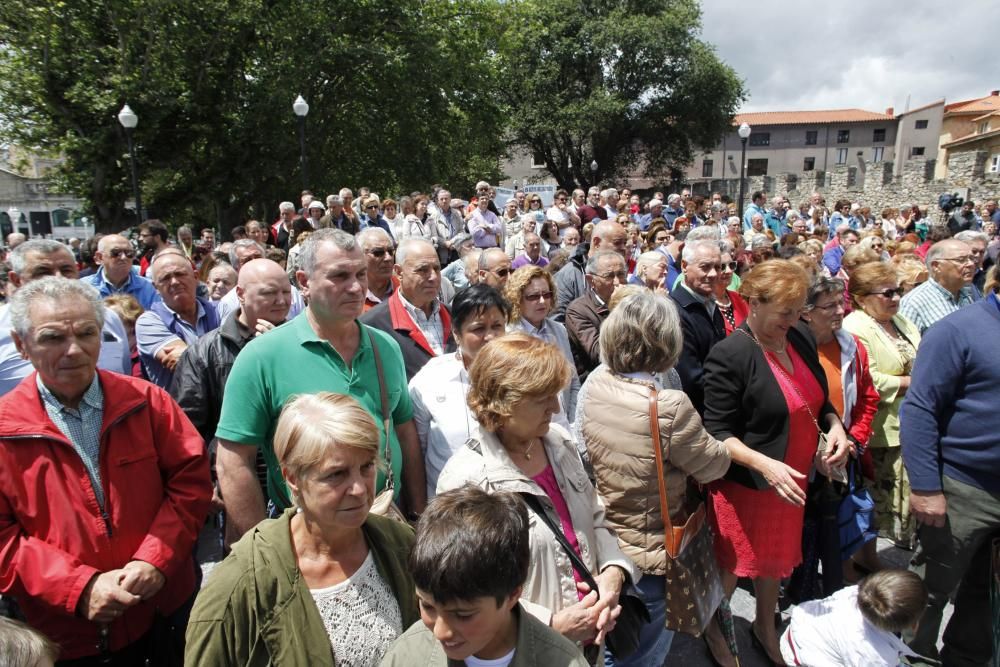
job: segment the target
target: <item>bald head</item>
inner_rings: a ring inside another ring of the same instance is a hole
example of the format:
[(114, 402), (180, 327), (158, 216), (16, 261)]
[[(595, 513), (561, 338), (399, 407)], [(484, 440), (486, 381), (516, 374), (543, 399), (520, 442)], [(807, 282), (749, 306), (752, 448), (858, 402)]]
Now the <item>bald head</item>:
[(98, 244), (97, 251), (94, 256), (96, 263), (102, 266), (105, 279), (116, 287), (120, 287), (129, 279), (135, 251), (129, 240), (120, 235), (111, 234), (101, 238)]
[(237, 285), (245, 289), (249, 285), (278, 276), (282, 276), (287, 280), (287, 274), (281, 269), (280, 265), (272, 260), (264, 258), (253, 259), (243, 265), (239, 272)]
[(591, 244), (590, 253), (593, 254), (601, 250), (613, 250), (624, 256), (627, 233), (623, 226), (613, 221), (606, 220), (597, 224), (594, 228), (591, 235)]
[(273, 260), (263, 258), (252, 260), (243, 265), (239, 272), (237, 287), (237, 296), (241, 306), (239, 321), (250, 329), (254, 329), (259, 321), (263, 320), (272, 324), (279, 324), (286, 320), (291, 303), (291, 285), (284, 270)]

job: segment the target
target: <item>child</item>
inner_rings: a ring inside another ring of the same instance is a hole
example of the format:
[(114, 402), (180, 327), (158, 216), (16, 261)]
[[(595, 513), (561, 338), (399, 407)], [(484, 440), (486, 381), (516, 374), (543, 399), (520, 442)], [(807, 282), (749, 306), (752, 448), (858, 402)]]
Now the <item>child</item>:
[(52, 667), (59, 653), (58, 646), (42, 634), (22, 623), (5, 617), (0, 617), (0, 665), (7, 667)]
[(519, 600), (529, 567), (529, 535), (527, 510), (518, 496), (508, 493), (491, 494), (470, 485), (440, 494), (428, 505), (416, 528), (416, 541), (408, 561), (414, 579), (421, 617), (392, 645), (380, 664), (384, 667), (402, 667), (412, 665), (449, 667), (457, 664), (472, 667), (587, 667), (587, 663), (577, 646), (521, 609)]
[(927, 605), (927, 591), (921, 579), (911, 571), (886, 569), (868, 576), (857, 586), (845, 588), (822, 600), (806, 602), (792, 610), (790, 625), (780, 639), (782, 656), (787, 664), (814, 667), (848, 666), (853, 667), (898, 666), (902, 655), (915, 655), (895, 634), (915, 627)]

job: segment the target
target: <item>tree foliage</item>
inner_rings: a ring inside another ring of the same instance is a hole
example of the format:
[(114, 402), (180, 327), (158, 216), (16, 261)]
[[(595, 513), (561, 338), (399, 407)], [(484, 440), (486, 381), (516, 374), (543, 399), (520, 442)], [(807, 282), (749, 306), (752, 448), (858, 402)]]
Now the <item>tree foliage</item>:
[(293, 199), (302, 186), (296, 123), (290, 104), (299, 93), (311, 103), (306, 128), (310, 187), (323, 194), (346, 184), (386, 191), (423, 187), (440, 180), (463, 188), (483, 174), (497, 176), (503, 134), (500, 107), (494, 96), (499, 6), (493, 0), (199, 0), (79, 0), (39, 3), (32, 0), (4, 0), (0, 14), (0, 138), (31, 148), (62, 153), (67, 158), (58, 176), (64, 186), (88, 200), (100, 229), (119, 229), (124, 223), (124, 203), (131, 193), (126, 138), (115, 116), (126, 101), (140, 118), (134, 134), (145, 206), (154, 214), (168, 216), (172, 221), (230, 225), (251, 212), (262, 217), (273, 213), (278, 200)]
[[(543, 156), (548, 171), (567, 189), (622, 177), (638, 172), (652, 178), (663, 177), (672, 168), (689, 163), (696, 149), (711, 147), (722, 136), (744, 95), (742, 84), (733, 70), (718, 59), (711, 47), (700, 40), (700, 12), (696, 0), (523, 0), (511, 5), (515, 17), (509, 21), (502, 39), (501, 71), (508, 80), (502, 89), (510, 111), (510, 145)], [(596, 175), (591, 172), (592, 160), (598, 163)]]

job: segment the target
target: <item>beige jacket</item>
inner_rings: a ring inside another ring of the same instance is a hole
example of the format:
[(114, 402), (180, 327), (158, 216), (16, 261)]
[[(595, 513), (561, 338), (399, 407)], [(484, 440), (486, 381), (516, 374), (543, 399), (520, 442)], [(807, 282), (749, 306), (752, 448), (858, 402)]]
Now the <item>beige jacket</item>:
[[(602, 366), (588, 379), (585, 399), (580, 411), (583, 421), (580, 426), (596, 478), (598, 491), (606, 506), (608, 521), (617, 533), (623, 552), (631, 558), (642, 572), (657, 575), (665, 574), (664, 524), (659, 503), (659, 489), (653, 443), (650, 435), (649, 392), (654, 382), (616, 375)], [(669, 511), (675, 524), (682, 523), (685, 515), (684, 499), (689, 475), (701, 484), (721, 478), (729, 468), (731, 459), (727, 447), (708, 433), (689, 399), (682, 391), (659, 390), (657, 404), (661, 444), (664, 450), (666, 483)]]
[[(639, 574), (631, 561), (619, 548), (619, 541), (607, 523), (604, 505), (588, 478), (575, 446), (568, 433), (560, 426), (553, 424), (543, 440), (546, 453), (570, 513), (583, 560), (595, 574), (614, 564), (627, 571), (632, 582), (638, 581)], [(538, 496), (557, 526), (559, 521), (551, 502), (539, 485), (524, 474), (512, 461), (496, 435), (477, 427), (468, 442), (453, 455), (440, 474), (437, 486), (437, 494), (470, 483), (489, 491), (528, 492)], [(548, 527), (529, 509), (531, 564), (522, 595), (522, 605), (545, 624), (549, 624), (553, 613), (577, 603), (579, 599), (570, 560)]]

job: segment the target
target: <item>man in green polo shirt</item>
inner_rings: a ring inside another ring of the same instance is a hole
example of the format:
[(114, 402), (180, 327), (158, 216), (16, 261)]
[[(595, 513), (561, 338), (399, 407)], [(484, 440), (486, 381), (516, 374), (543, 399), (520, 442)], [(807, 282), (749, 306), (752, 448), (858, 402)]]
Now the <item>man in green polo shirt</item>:
[[(256, 479), (254, 465), (257, 449), (262, 449), (268, 468), (268, 494), (276, 509), (285, 509), (291, 502), (274, 454), (272, 438), (281, 409), (289, 398), (297, 394), (327, 391), (353, 396), (370, 412), (381, 429), (383, 423), (378, 373), (372, 343), (376, 344), (383, 369), (388, 404), (394, 429), (382, 434), (382, 447), (391, 446), (394, 485), (406, 511), (419, 515), (427, 500), (422, 454), (415, 429), (402, 356), (398, 344), (386, 334), (358, 322), (367, 292), (366, 260), (354, 237), (336, 228), (315, 231), (301, 249), (296, 277), (309, 306), (299, 316), (247, 345), (237, 358), (226, 384), (218, 430), (217, 468), (220, 488), (233, 535), (242, 535), (266, 516), (265, 500)], [(384, 487), (385, 477), (381, 471), (376, 482), (376, 493)]]

